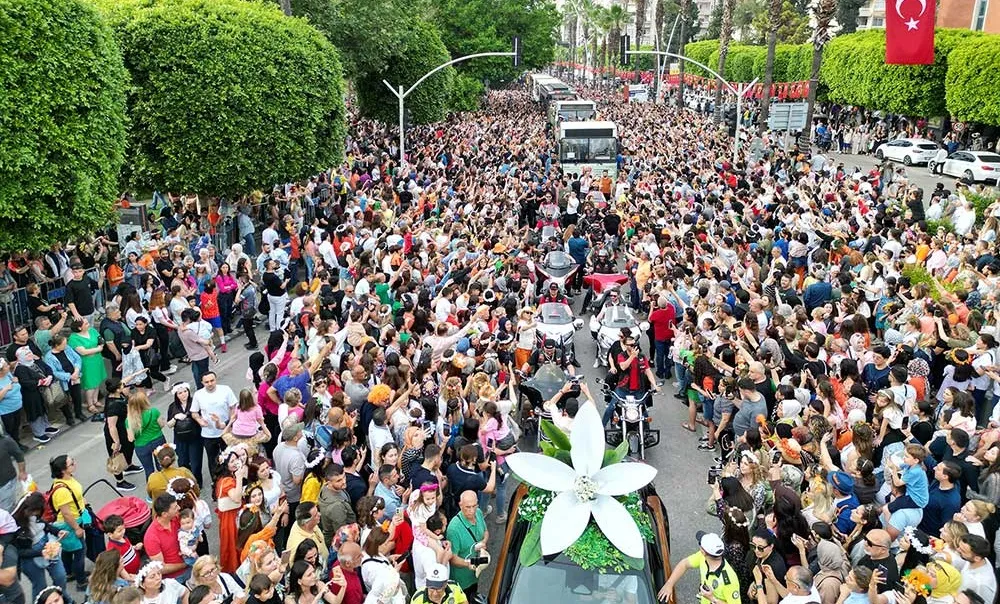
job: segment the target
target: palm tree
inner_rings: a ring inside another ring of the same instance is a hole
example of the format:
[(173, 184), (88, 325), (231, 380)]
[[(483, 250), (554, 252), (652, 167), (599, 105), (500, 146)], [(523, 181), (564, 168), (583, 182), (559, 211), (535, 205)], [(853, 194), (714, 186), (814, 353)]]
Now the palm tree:
[[(645, 27), (647, 6), (647, 0), (636, 0), (635, 25), (635, 45), (636, 49), (640, 49), (643, 36), (643, 31)], [(635, 73), (634, 82), (640, 82), (639, 70), (635, 68)]]
[[(733, 13), (736, 0), (722, 0), (723, 4), (723, 10), (720, 34), (719, 59), (717, 70), (721, 77), (725, 79), (725, 65), (733, 32)], [(720, 79), (716, 88), (714, 101), (716, 122), (721, 117), (721, 110), (722, 90), (724, 86), (723, 81)]]
[[(690, 0), (681, 0), (680, 5), (680, 25), (678, 51), (676, 54), (684, 55), (684, 49), (686, 41), (687, 31), (687, 21), (690, 8)], [(679, 80), (677, 96), (677, 107), (684, 107), (684, 79), (686, 67), (686, 61), (680, 59), (679, 64)], [(670, 52), (669, 47), (666, 51)]]
[(766, 130), (768, 121), (771, 88), (774, 77), (774, 63), (778, 29), (781, 24), (781, 16), (783, 4), (783, 0), (770, 0), (768, 15), (767, 50), (759, 123), (759, 130), (762, 132)]
[[(662, 48), (662, 36), (664, 24), (664, 9), (663, 4), (664, 0), (656, 0), (654, 11), (654, 23), (655, 47), (659, 50), (669, 52), (671, 49)], [(655, 102), (659, 102), (661, 64), (662, 56), (656, 55), (654, 78), (655, 87), (653, 92), (658, 96), (654, 97)]]
[(620, 37), (628, 31), (628, 26), (633, 22), (633, 16), (628, 10), (627, 3), (623, 5), (619, 4), (613, 4), (607, 9), (606, 16), (609, 28), (607, 41), (612, 54), (612, 60), (617, 67), (620, 58), (617, 51)]
[(837, 7), (837, 0), (818, 0), (814, 9), (814, 16), (816, 23), (813, 39), (813, 57), (810, 75), (807, 100), (806, 127), (811, 134), (812, 128), (812, 121), (818, 85), (819, 74), (823, 51), (826, 44), (832, 38), (831, 23), (836, 13)]
[[(569, 49), (570, 61), (571, 65), (576, 63), (577, 59), (577, 50), (579, 34), (579, 28), (581, 21), (584, 2), (581, 0), (566, 0), (563, 6), (563, 16), (568, 25)], [(575, 67), (571, 67), (571, 72), (575, 79), (576, 71)]]

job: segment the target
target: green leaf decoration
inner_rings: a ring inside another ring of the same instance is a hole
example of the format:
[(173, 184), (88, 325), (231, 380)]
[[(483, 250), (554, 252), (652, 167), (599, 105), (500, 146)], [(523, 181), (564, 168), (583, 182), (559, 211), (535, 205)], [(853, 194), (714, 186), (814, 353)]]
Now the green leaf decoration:
[(541, 420), (541, 430), (550, 440), (555, 447), (564, 451), (569, 451), (571, 448), (571, 444), (568, 436), (551, 422), (547, 420)]
[(559, 449), (550, 443), (541, 440), (540, 445), (542, 453), (547, 456), (552, 457), (568, 465), (572, 466), (572, 460), (569, 451), (565, 450)]
[(540, 541), (541, 522), (533, 522), (522, 544), (519, 554), (519, 561), (522, 566), (531, 566), (539, 561), (542, 556)]
[(615, 448), (607, 450), (605, 451), (602, 466), (604, 467), (621, 462), (628, 453), (628, 443), (624, 441)]

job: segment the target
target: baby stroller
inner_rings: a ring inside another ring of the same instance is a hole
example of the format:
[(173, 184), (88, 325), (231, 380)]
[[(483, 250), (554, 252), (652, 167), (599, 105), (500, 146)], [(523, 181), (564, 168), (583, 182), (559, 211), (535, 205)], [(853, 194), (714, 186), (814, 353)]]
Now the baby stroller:
[(125, 535), (131, 543), (142, 543), (145, 532), (151, 522), (151, 511), (149, 505), (141, 498), (130, 496), (124, 496), (107, 479), (100, 479), (89, 485), (85, 491), (84, 495), (97, 484), (103, 483), (113, 490), (119, 497), (109, 502), (97, 511), (96, 515), (101, 524), (110, 516), (117, 515), (122, 516), (126, 530)]

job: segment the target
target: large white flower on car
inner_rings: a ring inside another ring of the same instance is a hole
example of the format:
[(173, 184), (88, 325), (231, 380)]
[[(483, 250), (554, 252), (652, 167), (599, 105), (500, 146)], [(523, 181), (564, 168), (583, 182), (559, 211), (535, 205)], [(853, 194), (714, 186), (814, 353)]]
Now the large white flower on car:
[(517, 453), (507, 457), (507, 463), (515, 474), (529, 484), (557, 494), (546, 510), (542, 521), (540, 543), (543, 556), (558, 553), (574, 543), (584, 532), (592, 516), (608, 540), (625, 555), (635, 558), (642, 558), (644, 554), (643, 538), (634, 520), (622, 503), (613, 498), (634, 492), (650, 483), (657, 473), (656, 469), (644, 463), (618, 463), (602, 468), (605, 448), (604, 430), (600, 416), (594, 405), (586, 404), (580, 407), (570, 435), (572, 467), (554, 458), (534, 453)]

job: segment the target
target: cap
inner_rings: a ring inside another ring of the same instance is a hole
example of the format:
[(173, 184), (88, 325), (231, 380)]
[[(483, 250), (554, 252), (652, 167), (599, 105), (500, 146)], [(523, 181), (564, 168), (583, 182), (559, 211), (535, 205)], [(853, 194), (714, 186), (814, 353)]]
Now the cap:
[(723, 556), (724, 551), (724, 543), (717, 533), (709, 533), (702, 531), (697, 531), (696, 537), (702, 550), (709, 555), (715, 557)]
[(552, 339), (550, 338), (546, 338), (543, 343), (544, 348), (553, 348), (556, 346), (556, 342)]
[(456, 351), (459, 353), (466, 353), (469, 349), (471, 345), (469, 338), (464, 337), (459, 339), (456, 345)]
[(83, 267), (82, 263), (78, 260), (73, 260), (75, 261), (71, 261), (70, 266), (71, 269), (82, 269)]
[(449, 578), (449, 568), (441, 564), (433, 564), (426, 576), (426, 587), (434, 589), (442, 589), (447, 585)]
[(304, 426), (302, 422), (296, 422), (284, 426), (281, 433), (281, 437), (283, 441), (287, 441), (292, 439), (302, 431)]
[(829, 474), (827, 478), (829, 483), (840, 492), (846, 494), (853, 494), (854, 488), (854, 482), (852, 477), (846, 473), (841, 471), (837, 471)]
[(731, 288), (731, 286), (730, 282), (726, 280), (723, 280), (719, 282), (719, 284), (720, 288), (725, 289), (727, 290)]

